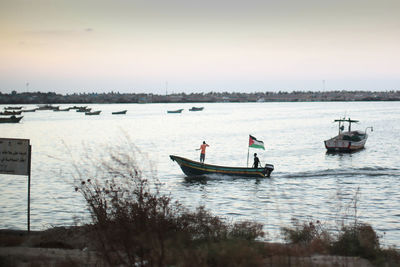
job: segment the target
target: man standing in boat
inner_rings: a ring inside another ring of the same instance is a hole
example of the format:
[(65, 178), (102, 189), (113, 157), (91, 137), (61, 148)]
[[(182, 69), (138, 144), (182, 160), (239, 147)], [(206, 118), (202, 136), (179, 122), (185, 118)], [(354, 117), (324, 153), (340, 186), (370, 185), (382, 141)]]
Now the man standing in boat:
[(258, 157), (257, 158), (257, 153), (254, 153), (254, 159), (253, 168), (258, 168), (258, 167), (260, 163), (260, 161)]
[(206, 147), (209, 147), (208, 143), (207, 145), (205, 141), (204, 140), (202, 145), (201, 145), (199, 149), (195, 149), (197, 150), (201, 150), (200, 157), (200, 162), (204, 163), (205, 159)]

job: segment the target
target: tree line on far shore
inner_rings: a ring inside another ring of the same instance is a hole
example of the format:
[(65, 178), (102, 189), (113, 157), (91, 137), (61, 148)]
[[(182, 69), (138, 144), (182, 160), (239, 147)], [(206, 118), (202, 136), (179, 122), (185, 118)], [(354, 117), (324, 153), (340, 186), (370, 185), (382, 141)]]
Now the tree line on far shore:
[(31, 104), (94, 103), (187, 103), (202, 102), (206, 103), (223, 102), (308, 102), (331, 101), (400, 101), (400, 91), (349, 91), (344, 90), (340, 91), (297, 91), (287, 92), (283, 91), (273, 92), (254, 92), (250, 93), (230, 92), (184, 93), (162, 94), (142, 93), (122, 93), (113, 91), (105, 93), (83, 93), (61, 94), (53, 92), (23, 92), (19, 93), (14, 91), (8, 94), (0, 93), (0, 104)]

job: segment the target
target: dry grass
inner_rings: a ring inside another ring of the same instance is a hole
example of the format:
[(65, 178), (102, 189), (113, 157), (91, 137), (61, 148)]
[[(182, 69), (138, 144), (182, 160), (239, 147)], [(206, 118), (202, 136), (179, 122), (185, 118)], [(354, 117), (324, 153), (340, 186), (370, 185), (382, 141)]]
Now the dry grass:
[[(255, 239), (264, 235), (261, 224), (250, 222), (229, 223), (200, 207), (193, 211), (188, 210), (169, 196), (160, 193), (159, 183), (152, 171), (143, 172), (138, 166), (149, 163), (135, 146), (128, 142), (126, 146), (110, 150), (94, 165), (83, 163), (84, 166), (96, 166), (92, 170), (81, 168), (82, 164), (77, 166), (78, 174), (75, 185), (75, 190), (82, 194), (87, 203), (92, 219), (92, 229), (95, 233), (96, 243), (96, 250), (101, 252), (105, 261), (111, 265), (120, 264), (126, 266), (133, 266), (139, 264), (149, 266), (182, 265), (195, 263), (196, 266), (237, 266), (254, 265), (258, 262), (262, 262), (262, 252)], [(187, 263), (181, 259), (188, 259)]]
[(387, 249), (380, 247), (379, 238), (376, 232), (370, 225), (358, 222), (358, 220), (354, 220), (353, 224), (347, 225), (343, 225), (338, 232), (330, 232), (326, 230), (324, 225), (317, 221), (316, 223), (308, 222), (299, 223), (295, 221), (293, 227), (286, 227), (282, 228), (282, 234), (290, 246), (287, 254), (300, 256), (309, 255), (320, 254), (353, 257), (358, 257), (370, 260), (376, 266), (400, 266), (400, 252), (392, 248)]

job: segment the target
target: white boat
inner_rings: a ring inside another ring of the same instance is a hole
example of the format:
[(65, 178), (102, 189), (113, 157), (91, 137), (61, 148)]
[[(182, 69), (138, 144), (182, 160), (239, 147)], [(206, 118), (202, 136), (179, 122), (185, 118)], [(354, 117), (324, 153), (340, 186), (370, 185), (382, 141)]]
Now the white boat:
[[(356, 130), (352, 131), (351, 126), (352, 123), (358, 123), (358, 121), (349, 119), (342, 118), (344, 119), (338, 119), (333, 122), (338, 122), (339, 127), (339, 131), (338, 135), (330, 139), (324, 141), (326, 149), (330, 152), (350, 152), (358, 150), (363, 149), (368, 138), (367, 129), (370, 128), (371, 132), (374, 131), (372, 127), (368, 127), (363, 131)], [(344, 132), (345, 128), (344, 123), (348, 123), (348, 130)]]

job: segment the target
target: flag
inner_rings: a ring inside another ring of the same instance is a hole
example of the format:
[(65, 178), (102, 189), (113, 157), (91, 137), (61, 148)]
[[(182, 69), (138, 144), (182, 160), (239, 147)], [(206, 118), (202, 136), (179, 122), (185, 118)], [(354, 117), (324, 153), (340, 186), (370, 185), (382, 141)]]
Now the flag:
[(259, 148), (265, 150), (264, 144), (263, 141), (258, 140), (254, 137), (250, 135), (249, 136), (249, 147), (255, 148)]

